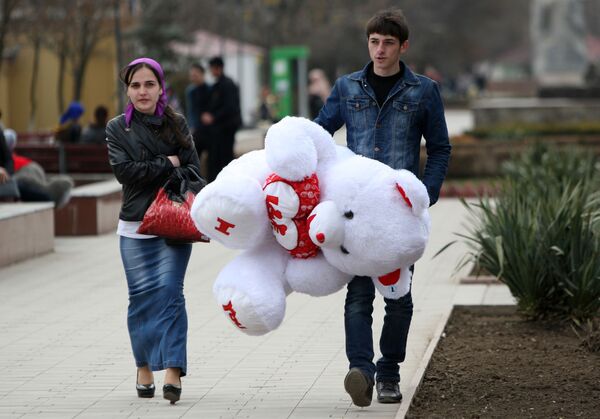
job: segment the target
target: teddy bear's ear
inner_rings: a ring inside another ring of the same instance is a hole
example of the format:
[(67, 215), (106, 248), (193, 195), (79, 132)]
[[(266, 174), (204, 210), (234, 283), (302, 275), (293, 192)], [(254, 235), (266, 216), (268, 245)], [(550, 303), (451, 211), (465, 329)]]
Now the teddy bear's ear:
[(413, 214), (418, 215), (422, 214), (429, 206), (429, 197), (425, 186), (414, 174), (407, 170), (402, 169), (397, 171), (395, 178), (397, 191), (402, 199), (412, 210)]

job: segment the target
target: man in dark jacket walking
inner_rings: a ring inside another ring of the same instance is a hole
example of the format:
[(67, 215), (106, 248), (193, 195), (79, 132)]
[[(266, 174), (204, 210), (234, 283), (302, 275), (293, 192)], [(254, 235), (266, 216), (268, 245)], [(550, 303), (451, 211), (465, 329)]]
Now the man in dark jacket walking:
[[(427, 188), (431, 206), (437, 201), (442, 183), (446, 175), (451, 149), (438, 85), (433, 80), (413, 72), (400, 58), (409, 47), (408, 37), (409, 32), (405, 17), (399, 9), (377, 12), (366, 25), (367, 44), (371, 60), (362, 70), (340, 77), (315, 121), (332, 134), (345, 124), (347, 131), (347, 143), (349, 148), (358, 154), (380, 161), (395, 169), (406, 169), (418, 176), (421, 139), (425, 139), (427, 158), (421, 179)], [(397, 300), (385, 299), (385, 313), (379, 346), (382, 355), (374, 365), (372, 327), (375, 290), (371, 277), (357, 276), (348, 285), (345, 309), (346, 350), (350, 369), (343, 383), (355, 405), (364, 407), (371, 404), (373, 387), (376, 379), (377, 400), (382, 403), (397, 403), (401, 402), (399, 364), (405, 360), (407, 339), (413, 312), (411, 292)]]
[(208, 111), (201, 115), (201, 122), (209, 127), (210, 147), (208, 161), (208, 182), (214, 180), (219, 172), (234, 158), (233, 150), (234, 148), (235, 134), (242, 124), (240, 108), (239, 89), (232, 79), (224, 75), (224, 64), (221, 57), (214, 57), (209, 62), (209, 68), (215, 82), (211, 89)]
[(208, 146), (209, 142), (208, 135), (208, 127), (200, 121), (202, 113), (207, 112), (210, 101), (210, 87), (205, 81), (205, 69), (200, 63), (195, 63), (191, 65), (189, 72), (190, 83), (187, 87), (185, 92), (186, 116), (188, 125), (193, 136), (197, 152), (200, 157), (203, 151), (208, 151)]

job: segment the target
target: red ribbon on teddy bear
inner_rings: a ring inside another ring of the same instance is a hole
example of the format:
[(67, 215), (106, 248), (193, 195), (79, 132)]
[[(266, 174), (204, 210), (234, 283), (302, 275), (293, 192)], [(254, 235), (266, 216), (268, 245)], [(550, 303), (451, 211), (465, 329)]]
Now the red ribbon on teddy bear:
[(274, 173), (267, 177), (263, 188), (266, 194), (266, 202), (268, 215), (277, 241), (295, 258), (310, 258), (317, 254), (319, 247), (312, 242), (309, 236), (309, 224), (308, 217), (311, 212), (320, 201), (320, 192), (318, 179), (315, 173), (300, 181), (290, 181)]

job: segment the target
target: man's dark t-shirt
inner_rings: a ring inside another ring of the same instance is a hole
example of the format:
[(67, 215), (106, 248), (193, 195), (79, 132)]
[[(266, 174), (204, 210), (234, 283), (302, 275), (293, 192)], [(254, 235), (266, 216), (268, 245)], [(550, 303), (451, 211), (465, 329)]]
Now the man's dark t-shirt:
[(393, 75), (389, 76), (379, 76), (374, 73), (373, 66), (370, 66), (367, 73), (367, 80), (369, 84), (373, 89), (375, 93), (377, 102), (380, 108), (382, 107), (389, 93), (396, 83), (403, 77), (404, 68), (402, 64), (399, 72)]

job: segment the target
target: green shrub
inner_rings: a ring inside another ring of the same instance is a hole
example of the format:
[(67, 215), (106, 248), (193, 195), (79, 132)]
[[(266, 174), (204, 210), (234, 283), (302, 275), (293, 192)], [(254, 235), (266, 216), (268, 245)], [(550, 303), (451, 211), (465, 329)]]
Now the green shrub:
[(496, 199), (482, 198), (475, 204), (464, 203), (470, 212), (472, 223), (465, 234), (459, 234), (467, 243), (470, 248), (466, 261), (473, 261), (507, 284), (519, 307), (527, 315), (535, 318), (558, 317), (580, 321), (598, 316), (600, 311), (600, 206), (598, 195), (600, 175), (593, 157), (576, 151), (555, 151), (538, 146), (520, 158), (507, 165), (506, 174)]

